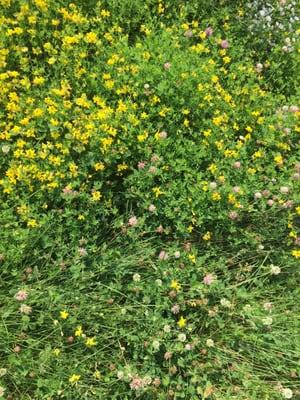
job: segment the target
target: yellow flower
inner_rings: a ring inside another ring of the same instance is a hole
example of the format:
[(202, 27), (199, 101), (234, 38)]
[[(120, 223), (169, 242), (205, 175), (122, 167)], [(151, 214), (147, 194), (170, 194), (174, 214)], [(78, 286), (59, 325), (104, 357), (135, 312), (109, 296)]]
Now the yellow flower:
[(123, 164), (119, 164), (117, 165), (117, 169), (119, 172), (125, 170), (129, 169), (128, 168), (128, 167), (124, 162)]
[(209, 231), (205, 233), (202, 237), (203, 240), (207, 241), (211, 240), (211, 236), (212, 237), (210, 232)]
[(178, 291), (182, 288), (181, 287), (180, 283), (175, 280), (172, 280), (171, 283), (170, 287)]
[(199, 36), (203, 41), (206, 37), (206, 33), (202, 31), (199, 33)]
[(31, 220), (27, 221), (27, 227), (31, 227), (33, 228), (38, 226), (38, 224), (36, 220), (34, 219), (29, 219)]
[(192, 254), (189, 254), (188, 257), (191, 262), (196, 263), (196, 256)]
[(191, 225), (189, 225), (187, 229), (187, 230), (190, 234), (193, 230), (195, 228)]
[(85, 41), (88, 43), (96, 43), (98, 39), (97, 34), (93, 32), (88, 32), (85, 36)]
[(296, 249), (292, 251), (292, 255), (296, 258), (300, 258), (300, 250), (296, 250)]
[(274, 156), (274, 160), (277, 165), (279, 165), (283, 164), (283, 158), (281, 154)]
[(83, 335), (83, 331), (82, 326), (78, 326), (76, 330), (75, 331), (75, 336), (77, 337), (81, 337)]
[(52, 65), (56, 62), (56, 58), (54, 57), (52, 57), (48, 59), (48, 63), (51, 65)]
[(102, 12), (100, 13), (102, 17), (109, 17), (110, 16), (110, 12), (107, 10), (104, 9), (100, 11)]
[(100, 192), (99, 191), (95, 191), (93, 192), (92, 193), (92, 200), (94, 201), (98, 201), (100, 200), (102, 196)]
[(60, 318), (65, 320), (66, 319), (68, 318), (69, 314), (68, 312), (64, 310), (65, 311), (60, 311)]
[(221, 199), (221, 195), (217, 192), (214, 192), (211, 197), (213, 201), (219, 201)]
[(156, 198), (163, 194), (163, 193), (160, 189), (159, 187), (155, 187), (153, 188), (152, 189), (153, 193), (154, 193)]
[(217, 167), (216, 164), (212, 163), (212, 165), (211, 163), (207, 169), (209, 171), (213, 174), (217, 171)]
[(299, 216), (300, 214), (300, 206), (296, 207), (296, 212)]
[(81, 375), (74, 374), (69, 378), (69, 382), (72, 384), (76, 383), (80, 380), (81, 376)]
[(45, 82), (45, 78), (43, 77), (38, 77), (38, 76), (33, 79), (33, 84), (36, 85), (41, 85)]
[(101, 377), (101, 375), (99, 371), (97, 370), (93, 373), (93, 377), (96, 379), (100, 379)]
[(97, 345), (97, 342), (95, 337), (91, 337), (93, 338), (87, 338), (85, 344), (87, 345), (85, 346), (92, 347), (94, 346)]
[(56, 356), (59, 356), (60, 352), (60, 349), (57, 348), (53, 350), (53, 354)]
[(187, 321), (182, 315), (177, 323), (178, 327), (180, 328), (184, 328), (186, 325), (186, 321)]

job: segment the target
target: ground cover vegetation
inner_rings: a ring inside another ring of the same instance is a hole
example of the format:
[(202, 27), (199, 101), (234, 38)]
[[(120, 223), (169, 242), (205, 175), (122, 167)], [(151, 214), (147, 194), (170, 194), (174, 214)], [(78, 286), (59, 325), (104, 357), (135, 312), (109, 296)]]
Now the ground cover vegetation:
[(300, 167), (299, 152), (299, 3), (291, 0), (272, 1), (128, 0), (120, 1), (0, 0), (0, 191), (1, 195), (0, 286), (0, 398), (11, 400), (105, 399), (274, 400), (299, 398), (299, 350)]

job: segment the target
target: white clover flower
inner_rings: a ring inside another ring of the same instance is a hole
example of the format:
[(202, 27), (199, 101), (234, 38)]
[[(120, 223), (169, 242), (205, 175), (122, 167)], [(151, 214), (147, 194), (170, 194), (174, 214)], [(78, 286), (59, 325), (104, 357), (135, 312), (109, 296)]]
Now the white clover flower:
[(180, 333), (178, 336), (178, 340), (182, 342), (185, 342), (186, 338), (186, 335), (184, 333)]
[(152, 381), (152, 378), (149, 376), (145, 376), (143, 379), (144, 386), (145, 385), (150, 385)]
[(223, 298), (220, 300), (220, 304), (224, 307), (227, 308), (230, 308), (232, 305), (230, 301), (225, 298)]
[(154, 340), (152, 343), (152, 345), (155, 351), (156, 349), (156, 351), (159, 350), (160, 346), (160, 342), (158, 340)]
[(244, 312), (248, 312), (252, 311), (252, 306), (250, 304), (246, 304), (243, 308)]
[(180, 259), (180, 251), (177, 251), (174, 253), (174, 257), (178, 259), (179, 257)]
[(282, 390), (282, 394), (285, 399), (291, 399), (293, 397), (293, 393), (291, 389), (287, 388), (283, 388)]
[(273, 321), (272, 317), (265, 317), (267, 318), (263, 318), (262, 321), (263, 325), (267, 326), (271, 326), (273, 322)]
[(10, 146), (8, 145), (3, 145), (1, 148), (2, 152), (5, 154), (7, 154), (10, 150)]
[(213, 347), (214, 345), (214, 341), (211, 339), (207, 339), (206, 344), (208, 347)]
[(139, 282), (141, 280), (141, 276), (137, 273), (136, 272), (133, 276), (133, 281), (135, 282)]
[(276, 265), (271, 264), (270, 269), (270, 271), (272, 275), (276, 275), (280, 274), (281, 270), (282, 269), (278, 266), (274, 266)]
[(122, 380), (124, 377), (124, 372), (122, 371), (118, 371), (117, 374), (118, 379)]

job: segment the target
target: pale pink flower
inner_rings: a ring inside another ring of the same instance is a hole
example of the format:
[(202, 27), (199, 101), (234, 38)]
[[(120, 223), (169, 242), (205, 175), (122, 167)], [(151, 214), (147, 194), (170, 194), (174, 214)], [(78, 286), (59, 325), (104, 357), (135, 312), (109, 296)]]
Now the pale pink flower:
[(133, 217), (129, 218), (128, 223), (129, 226), (133, 226), (137, 225), (138, 221), (136, 216), (131, 216)]
[(13, 350), (15, 353), (19, 353), (21, 351), (21, 347), (18, 345), (16, 345), (13, 349)]
[(156, 209), (155, 205), (151, 204), (148, 209), (150, 213), (151, 212), (154, 212)]
[(193, 36), (193, 31), (190, 29), (184, 32), (184, 36), (189, 38)]
[(146, 164), (145, 163), (145, 162), (140, 161), (138, 164), (138, 169), (144, 169)]
[(87, 255), (87, 250), (85, 248), (81, 247), (79, 247), (78, 250), (79, 255), (82, 256), (82, 257)]
[(290, 105), (289, 111), (293, 113), (295, 113), (299, 111), (299, 108), (297, 106), (293, 105), (291, 107)]
[(162, 131), (159, 133), (159, 137), (162, 139), (163, 139), (167, 138), (167, 134), (168, 135), (166, 131)]
[(144, 387), (144, 383), (143, 379), (137, 376), (135, 377), (134, 377), (130, 383), (130, 388), (134, 390), (138, 390), (143, 388)]
[(230, 211), (228, 215), (231, 220), (236, 220), (238, 217), (238, 213), (234, 211)]
[(205, 32), (206, 36), (210, 37), (211, 36), (213, 35), (213, 29), (211, 27), (207, 27), (204, 32)]
[(159, 233), (163, 233), (164, 231), (164, 229), (162, 225), (160, 225), (156, 228), (156, 232)]
[(271, 206), (274, 204), (274, 200), (270, 199), (267, 201), (267, 203), (270, 207)]
[(173, 305), (171, 309), (172, 313), (176, 315), (177, 314), (180, 312), (180, 306), (178, 304), (174, 304), (176, 305)]
[(203, 279), (203, 283), (207, 285), (211, 285), (215, 280), (215, 278), (212, 274), (208, 273), (210, 274), (206, 274)]
[(151, 157), (151, 162), (156, 162), (160, 160), (159, 156), (155, 154)]
[(267, 311), (270, 311), (272, 309), (273, 305), (271, 302), (267, 302), (263, 304), (263, 308)]
[(75, 191), (68, 187), (65, 187), (63, 190), (63, 194), (70, 196), (75, 196), (77, 193), (77, 191)]
[(166, 353), (165, 351), (164, 358), (166, 360), (170, 360), (172, 357), (172, 353), (167, 351)]
[(17, 292), (15, 296), (15, 299), (19, 301), (23, 301), (27, 299), (28, 295), (28, 294), (25, 290), (21, 290)]
[(262, 191), (262, 195), (265, 197), (269, 196), (270, 195), (270, 191), (266, 189)]
[(170, 62), (166, 62), (165, 64), (164, 62), (164, 68), (165, 70), (169, 70), (171, 67), (171, 63)]
[(294, 204), (293, 200), (287, 200), (282, 206), (284, 207), (282, 208), (290, 209), (292, 208)]
[(241, 162), (239, 161), (235, 161), (233, 164), (233, 166), (234, 168), (239, 169), (241, 166)]
[(222, 40), (220, 44), (221, 48), (226, 49), (229, 47), (229, 44), (227, 40), (225, 39), (226, 40)]
[(234, 186), (232, 190), (233, 190), (234, 193), (239, 193), (240, 191), (240, 187), (238, 186)]
[(153, 385), (153, 386), (157, 387), (160, 386), (161, 382), (160, 378), (158, 377), (154, 379), (152, 383)]
[(157, 168), (154, 166), (150, 166), (149, 171), (151, 173), (156, 173), (157, 172)]
[(175, 251), (174, 256), (174, 257), (178, 259), (179, 257), (180, 259), (180, 251)]
[(163, 251), (160, 251), (158, 258), (161, 260), (167, 260), (168, 258), (168, 253), (167, 255), (166, 251), (162, 250)]

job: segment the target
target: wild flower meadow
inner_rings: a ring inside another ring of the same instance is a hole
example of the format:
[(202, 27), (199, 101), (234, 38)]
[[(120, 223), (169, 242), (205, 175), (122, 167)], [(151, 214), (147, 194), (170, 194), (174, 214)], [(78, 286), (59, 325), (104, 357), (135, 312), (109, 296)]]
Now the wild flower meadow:
[(299, 84), (299, 3), (293, 0), (263, 0), (259, 1), (205, 0), (79, 0), (72, 3), (64, 0), (0, 0), (0, 191), (1, 195), (0, 286), (0, 399), (13, 400), (167, 399), (258, 400), (298, 399), (300, 395), (299, 286), (300, 231)]

